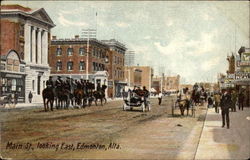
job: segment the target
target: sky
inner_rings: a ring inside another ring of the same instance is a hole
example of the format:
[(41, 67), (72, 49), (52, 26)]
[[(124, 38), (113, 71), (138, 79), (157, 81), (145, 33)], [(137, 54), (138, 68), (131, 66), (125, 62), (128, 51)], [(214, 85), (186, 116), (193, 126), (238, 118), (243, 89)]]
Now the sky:
[(250, 47), (249, 27), (250, 19), (249, 6), (249, 1), (156, 1), (62, 1), (5, 1), (1, 4), (18, 4), (35, 9), (44, 8), (53, 21), (57, 25), (50, 32), (59, 38), (72, 38), (76, 35), (81, 35), (81, 29), (93, 28), (97, 30), (97, 40), (110, 39), (114, 38), (126, 45), (127, 49), (135, 51), (136, 55), (136, 64), (149, 66), (153, 67), (155, 75), (160, 75), (159, 71), (171, 76), (180, 74), (182, 83), (209, 82), (216, 82), (218, 73), (225, 73), (228, 67), (226, 59), (227, 55), (237, 52), (241, 46)]

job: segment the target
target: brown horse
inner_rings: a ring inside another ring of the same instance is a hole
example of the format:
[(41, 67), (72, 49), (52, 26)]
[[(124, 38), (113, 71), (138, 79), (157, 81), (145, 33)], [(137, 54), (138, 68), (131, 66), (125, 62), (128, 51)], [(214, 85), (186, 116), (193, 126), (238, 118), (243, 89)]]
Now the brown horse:
[(51, 112), (52, 110), (53, 112), (53, 108), (54, 96), (53, 89), (49, 88), (45, 88), (42, 92), (42, 94), (44, 105), (45, 113), (48, 109), (49, 111), (49, 107), (48, 104), (50, 103)]
[(74, 90), (74, 94), (75, 100), (77, 105), (82, 105), (82, 107), (84, 107), (86, 103), (87, 98), (85, 92), (84, 94), (84, 90), (82, 89), (76, 89)]

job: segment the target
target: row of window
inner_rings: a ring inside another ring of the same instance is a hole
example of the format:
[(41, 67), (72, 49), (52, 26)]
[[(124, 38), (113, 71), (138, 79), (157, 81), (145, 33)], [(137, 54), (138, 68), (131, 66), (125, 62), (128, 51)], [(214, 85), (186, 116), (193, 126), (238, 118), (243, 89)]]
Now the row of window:
[[(84, 61), (80, 61), (79, 64), (79, 69), (80, 71), (84, 71), (86, 68), (85, 69), (86, 66)], [(73, 63), (74, 62), (71, 61), (67, 62), (67, 69), (68, 71), (72, 71), (73, 69)], [(56, 64), (56, 69), (57, 71), (61, 71), (62, 69), (62, 62), (60, 61), (59, 60)]]
[(123, 58), (122, 58), (115, 56), (114, 57), (114, 64), (117, 64), (124, 65), (124, 62)]
[[(105, 69), (105, 65), (103, 64), (98, 63), (94, 62), (93, 62), (92, 66), (94, 71), (103, 71)], [(84, 61), (80, 61), (79, 63), (79, 67), (78, 65), (80, 71), (84, 71), (86, 69), (86, 65)], [(74, 68), (73, 69), (74, 65), (72, 61), (68, 61), (70, 62), (67, 62), (67, 69), (68, 71), (72, 71)], [(63, 62), (59, 61), (56, 63), (56, 69), (57, 71), (61, 71), (62, 69), (63, 64), (61, 63)]]
[[(106, 57), (105, 56), (104, 52), (101, 50), (99, 50), (95, 48), (94, 49), (93, 48), (91, 52), (93, 56), (93, 57), (102, 58)], [(85, 48), (81, 47), (82, 48), (79, 48), (78, 54), (82, 56), (85, 55), (86, 55), (87, 52)], [(72, 56), (74, 52), (73, 48), (68, 48), (67, 50), (67, 54), (68, 56)], [(62, 48), (57, 48), (56, 51), (56, 56), (61, 56), (62, 54)]]
[(116, 78), (124, 78), (124, 72), (120, 70), (115, 70), (115, 74), (114, 74)]

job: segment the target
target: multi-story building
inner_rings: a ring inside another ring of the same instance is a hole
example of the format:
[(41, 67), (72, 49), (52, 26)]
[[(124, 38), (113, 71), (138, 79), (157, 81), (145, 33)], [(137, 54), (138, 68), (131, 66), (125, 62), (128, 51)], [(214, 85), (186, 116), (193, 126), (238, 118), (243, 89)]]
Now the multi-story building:
[(19, 94), (19, 100), (23, 102), (28, 102), (28, 93), (31, 91), (33, 94), (33, 102), (42, 102), (41, 90), (45, 87), (45, 82), (48, 78), (50, 73), (50, 68), (48, 64), (48, 46), (51, 28), (55, 26), (53, 22), (50, 18), (46, 11), (42, 8), (35, 10), (18, 5), (2, 5), (1, 8), (1, 94), (7, 94), (13, 91), (17, 91)]
[(164, 76), (165, 75), (158, 77), (157, 76), (153, 78), (154, 83), (157, 84), (159, 83), (159, 86), (156, 86), (156, 84), (154, 89), (158, 92), (160, 91), (165, 92), (170, 92), (174, 93), (179, 90), (181, 89), (180, 86), (180, 77), (179, 75), (175, 76), (170, 76), (172, 77)]
[(236, 89), (239, 91), (243, 91), (245, 95), (245, 106), (250, 106), (250, 48), (241, 47), (238, 52), (239, 54), (239, 61), (237, 61), (237, 65), (236, 65), (238, 69), (237, 70), (235, 74), (235, 81)]
[[(60, 75), (62, 78), (69, 77), (75, 79), (87, 79), (97, 84), (97, 83), (104, 84), (108, 85), (107, 95), (110, 97), (117, 96), (124, 87), (126, 83), (124, 81), (124, 53), (126, 49), (124, 45), (113, 39), (100, 41), (96, 39), (89, 39), (89, 43), (87, 38), (80, 38), (76, 34), (75, 38), (69, 39), (57, 39), (55, 35), (52, 37), (49, 55), (49, 63), (51, 67), (51, 75), (55, 77)], [(86, 52), (89, 51), (89, 54)]]
[(137, 87), (142, 87), (142, 70), (138, 69), (133, 66), (125, 66), (125, 81), (127, 82), (127, 86), (131, 89), (136, 86)]
[[(70, 39), (57, 39), (56, 36), (52, 36), (51, 44), (49, 50), (49, 64), (51, 67), (51, 75), (55, 77), (60, 75), (63, 79), (64, 78), (68, 77), (76, 79), (87, 79), (94, 82), (95, 78), (95, 74), (99, 71), (103, 71), (107, 70), (107, 57), (109, 50), (108, 46), (102, 42), (95, 39), (89, 39), (89, 44), (87, 47), (88, 40), (83, 38), (79, 38), (77, 34), (74, 38)], [(90, 52), (87, 54), (87, 50)]]
[(135, 52), (133, 51), (127, 51), (125, 54), (125, 66), (134, 66), (135, 64), (134, 65), (135, 61)]
[(107, 68), (109, 74), (108, 83), (108, 91), (109, 97), (114, 97), (112, 96), (118, 97), (122, 96), (122, 91), (126, 85), (124, 73), (125, 54), (126, 50), (126, 49), (125, 45), (114, 39), (110, 39), (112, 40), (102, 40), (102, 42), (106, 44), (109, 48), (108, 59), (109, 57), (109, 62)]
[[(141, 87), (145, 86), (149, 91), (151, 89), (153, 74), (153, 69), (149, 66), (126, 66), (125, 73), (126, 71), (125, 78), (126, 76), (126, 80), (129, 86), (137, 86)], [(139, 73), (136, 72), (140, 71), (139, 72)]]

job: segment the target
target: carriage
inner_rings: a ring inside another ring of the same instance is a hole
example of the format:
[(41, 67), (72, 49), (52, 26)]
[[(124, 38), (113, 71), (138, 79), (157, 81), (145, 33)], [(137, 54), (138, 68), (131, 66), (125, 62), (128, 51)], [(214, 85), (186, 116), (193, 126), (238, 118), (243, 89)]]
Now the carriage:
[(9, 94), (10, 95), (1, 96), (0, 99), (0, 107), (4, 108), (9, 107), (10, 108), (14, 108), (15, 107), (14, 98), (13, 100), (13, 95)]
[(133, 95), (128, 95), (128, 96), (125, 100), (124, 98), (123, 110), (125, 111), (127, 110), (131, 110), (132, 112), (133, 108), (140, 108), (142, 111), (143, 112), (147, 111), (145, 110), (150, 111), (151, 109), (151, 107), (150, 102), (148, 97), (145, 101), (145, 98), (143, 96), (139, 96), (135, 94), (131, 94)]

